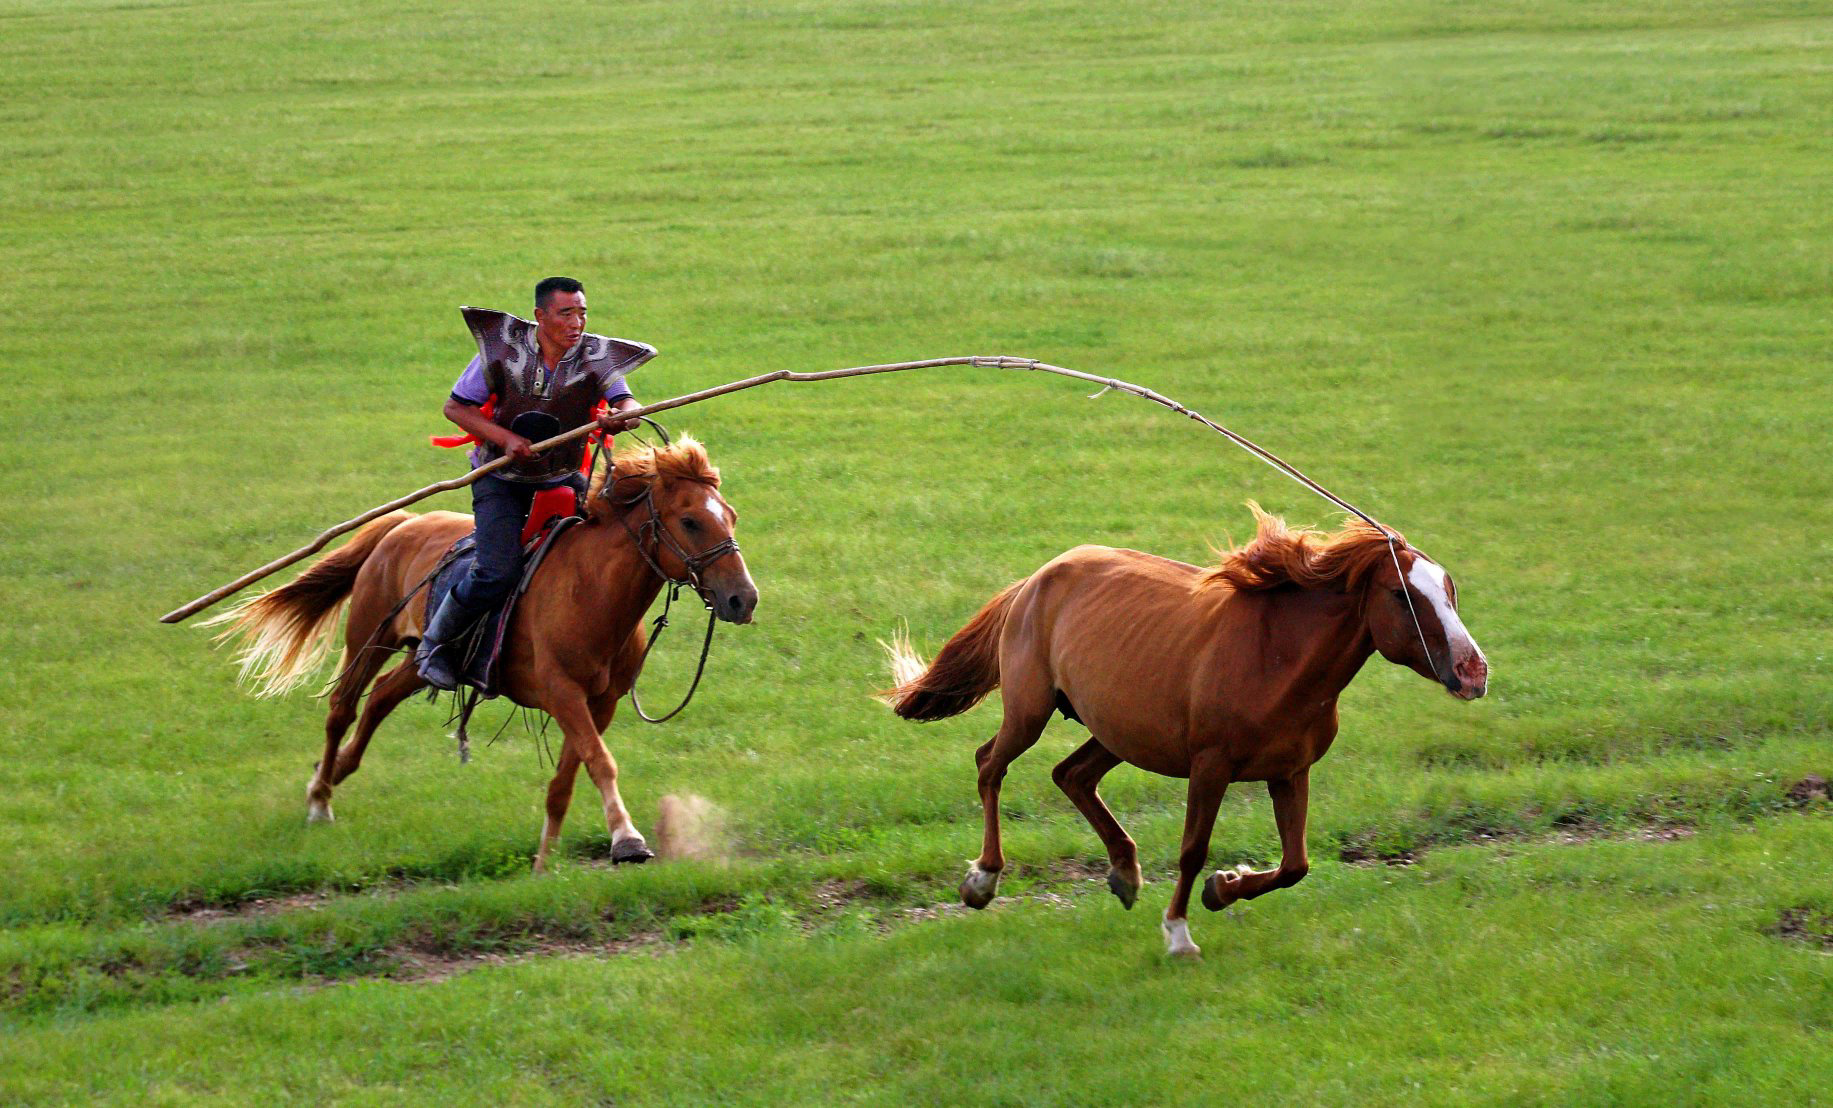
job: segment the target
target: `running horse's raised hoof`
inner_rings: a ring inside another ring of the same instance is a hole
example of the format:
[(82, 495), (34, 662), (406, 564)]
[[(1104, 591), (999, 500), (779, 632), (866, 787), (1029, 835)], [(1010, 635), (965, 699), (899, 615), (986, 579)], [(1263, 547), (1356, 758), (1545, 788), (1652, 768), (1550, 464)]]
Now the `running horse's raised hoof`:
[[(700, 444), (686, 438), (672, 446), (619, 453), (609, 475), (601, 473), (587, 498), (587, 521), (560, 534), (514, 612), (499, 665), (499, 688), (512, 702), (551, 715), (565, 735), (555, 774), (548, 787), (545, 823), (533, 867), (542, 873), (570, 804), (578, 769), (583, 765), (600, 793), (616, 863), (641, 863), (654, 857), (620, 799), (617, 767), (601, 737), (641, 668), (646, 638), (641, 619), (667, 579), (690, 584), (727, 623), (750, 623), (759, 596), (732, 536), (737, 514), (719, 493), (719, 473)], [(242, 604), (210, 622), (229, 625), (223, 636), (243, 635), (242, 672), (262, 696), (284, 693), (302, 683), (324, 660), (340, 609), (349, 601), (343, 665), (331, 691), (324, 750), (307, 789), (309, 820), (329, 821), (333, 788), (357, 770), (376, 728), (400, 702), (424, 687), (411, 653), (376, 682), (358, 719), (365, 690), (392, 654), (419, 641), (424, 605), (401, 601), (424, 580), (452, 544), (471, 530), (471, 517), (448, 512), (414, 514), (398, 510), (367, 525), (344, 547), (320, 560), (293, 582)], [(351, 742), (339, 744), (353, 720), (358, 725)]]
[(1455, 587), (1445, 571), (1399, 539), (1359, 520), (1332, 534), (1292, 528), (1250, 504), (1258, 523), (1256, 538), (1208, 570), (1136, 551), (1084, 546), (1069, 551), (998, 594), (925, 666), (903, 640), (890, 645), (896, 687), (884, 696), (902, 718), (927, 722), (960, 714), (999, 687), (1004, 711), (1000, 729), (975, 755), (984, 822), (983, 846), (960, 889), (963, 902), (978, 909), (992, 902), (1004, 864), (997, 801), (1008, 765), (1036, 742), (1053, 710), (1085, 723), (1093, 736), (1054, 769), (1054, 780), (1090, 823), (1109, 851), (1109, 888), (1130, 909), (1142, 884), (1136, 846), (1095, 791), (1103, 775), (1122, 762), (1189, 782), (1178, 878), (1162, 926), (1170, 955), (1197, 956), (1185, 917), (1223, 795), (1231, 782), (1266, 781), (1283, 852), (1279, 867), (1258, 872), (1244, 866), (1215, 872), (1202, 885), (1202, 902), (1211, 911), (1295, 884), (1308, 873), (1305, 832), (1309, 770), (1337, 735), (1337, 698), (1374, 652), (1433, 680), (1462, 700), (1477, 699), (1487, 690), (1488, 662), (1458, 617)]

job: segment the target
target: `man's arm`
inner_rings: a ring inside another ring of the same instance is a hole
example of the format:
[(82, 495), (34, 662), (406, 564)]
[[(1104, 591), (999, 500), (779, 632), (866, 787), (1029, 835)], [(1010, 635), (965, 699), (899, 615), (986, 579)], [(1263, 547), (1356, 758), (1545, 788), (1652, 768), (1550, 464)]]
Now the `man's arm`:
[(522, 460), (534, 457), (529, 440), (486, 418), (479, 407), (463, 403), (457, 397), (449, 397), (442, 410), (445, 417), (468, 433), (503, 450), (509, 457)]
[(492, 421), (483, 415), (481, 408), (489, 399), (491, 392), (484, 370), (484, 360), (481, 352), (472, 358), (454, 385), (443, 410), (445, 417), (479, 440), (497, 446), (507, 455), (518, 460), (534, 457), (529, 441)]

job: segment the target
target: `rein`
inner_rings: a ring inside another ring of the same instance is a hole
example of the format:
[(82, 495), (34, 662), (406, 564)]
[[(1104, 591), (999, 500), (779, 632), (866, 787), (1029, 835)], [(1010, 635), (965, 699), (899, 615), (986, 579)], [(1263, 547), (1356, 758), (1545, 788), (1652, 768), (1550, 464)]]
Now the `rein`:
[[(707, 662), (716, 621), (716, 617), (712, 607), (707, 605), (708, 620), (702, 647), (693, 680), (682, 701), (673, 709), (658, 717), (651, 717), (640, 704), (634, 679), (630, 691), (631, 703), (639, 718), (651, 724), (662, 724), (685, 709), (695, 694)], [(680, 589), (681, 585), (671, 583), (662, 611), (653, 622), (649, 638), (639, 664), (639, 672), (664, 631), (668, 626), (668, 613)]]
[[(705, 604), (708, 618), (706, 631), (693, 680), (682, 701), (673, 709), (658, 717), (649, 715), (640, 703), (634, 678), (630, 690), (631, 704), (641, 720), (657, 725), (671, 719), (685, 709), (695, 694), (705, 670), (717, 618), (714, 605), (700, 579), (702, 571), (725, 556), (740, 551), (737, 541), (730, 537), (700, 552), (691, 554), (676, 541), (663, 524), (654, 503), (653, 485), (646, 485), (643, 491), (622, 505), (625, 509), (619, 518), (637, 551), (649, 568), (669, 586), (662, 610), (654, 621), (638, 669), (639, 678), (642, 667), (669, 623), (668, 615), (682, 588), (692, 588)], [(669, 575), (645, 546), (644, 532), (652, 532), (658, 553), (664, 542), (683, 564), (686, 576), (678, 579)], [(649, 518), (639, 527), (631, 527), (629, 516), (638, 502), (645, 502)]]

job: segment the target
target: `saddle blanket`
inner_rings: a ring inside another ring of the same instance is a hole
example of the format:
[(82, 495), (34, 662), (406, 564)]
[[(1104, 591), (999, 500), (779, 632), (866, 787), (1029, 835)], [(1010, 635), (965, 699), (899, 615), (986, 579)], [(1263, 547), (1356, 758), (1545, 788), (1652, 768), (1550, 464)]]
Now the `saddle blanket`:
[[(522, 557), (522, 569), (516, 585), (502, 603), (483, 616), (448, 648), (456, 651), (460, 660), (460, 684), (479, 690), (487, 699), (496, 696), (497, 664), (515, 608), (555, 540), (572, 525), (583, 522), (579, 516), (566, 516), (555, 520), (526, 544)], [(427, 587), (423, 620), (428, 621), (454, 587), (467, 576), (475, 560), (475, 539), (472, 533), (455, 542), (442, 557), (439, 569)]]

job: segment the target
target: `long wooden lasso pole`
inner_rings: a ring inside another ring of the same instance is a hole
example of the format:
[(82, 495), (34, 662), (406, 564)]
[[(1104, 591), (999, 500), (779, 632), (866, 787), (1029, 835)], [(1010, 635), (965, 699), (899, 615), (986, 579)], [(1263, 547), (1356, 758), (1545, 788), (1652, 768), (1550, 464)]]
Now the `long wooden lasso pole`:
[[(739, 391), (780, 381), (811, 382), (957, 365), (1051, 373), (1100, 385), (1101, 391), (1114, 390), (1132, 393), (1202, 423), (1340, 508), (1391, 535), (1385, 527), (1269, 451), (1195, 411), (1152, 390), (1119, 379), (1081, 372), (1026, 358), (1003, 356), (959, 356), (813, 372), (777, 371), (733, 382), (618, 413), (628, 419), (648, 416)], [(374, 508), (324, 531), (307, 545), (270, 562), (160, 617), (162, 623), (178, 623), (269, 575), (323, 549), (333, 539), (386, 514), (436, 494), (461, 488), (511, 463), (506, 456), (471, 470), (466, 476), (438, 482)], [(598, 426), (594, 421), (533, 445), (538, 453), (589, 435)]]

